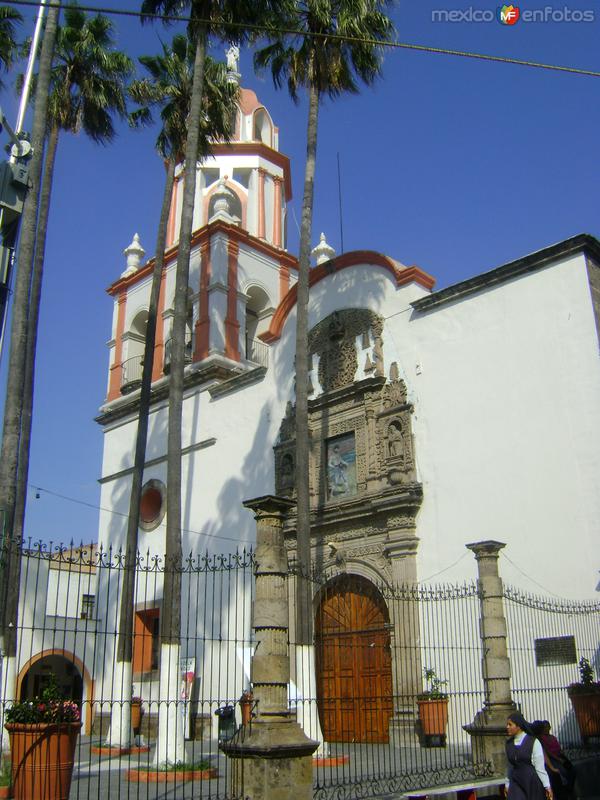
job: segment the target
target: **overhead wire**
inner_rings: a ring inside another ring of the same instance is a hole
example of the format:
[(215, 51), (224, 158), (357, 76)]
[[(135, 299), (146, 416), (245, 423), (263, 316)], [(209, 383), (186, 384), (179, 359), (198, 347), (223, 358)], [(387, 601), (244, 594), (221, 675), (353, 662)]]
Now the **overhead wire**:
[[(360, 43), (391, 49), (402, 49), (433, 54), (467, 58), (497, 63), (509, 64), (590, 77), (600, 77), (600, 71), (588, 70), (576, 67), (488, 54), (405, 42), (388, 42), (362, 37), (349, 37), (337, 34), (309, 32), (291, 28), (274, 27), (236, 23), (231, 23), (230, 27), (254, 31), (258, 33), (278, 33), (292, 35)], [(209, 24), (210, 20), (184, 15), (171, 15), (152, 13), (143, 14), (137, 11), (107, 6), (97, 6), (67, 3), (61, 5), (61, 10), (76, 8), (81, 11), (136, 18), (141, 21), (152, 20), (164, 22), (195, 22), (199, 24)], [(127, 518), (128, 514), (64, 495), (29, 483), (31, 488), (66, 501)], [(245, 541), (236, 538), (181, 528), (183, 532), (236, 542)], [(6, 0), (8, 5), (26, 7), (40, 7), (40, 0)], [(508, 561), (526, 577), (541, 588), (546, 589), (520, 570), (507, 556), (503, 554)], [(464, 554), (458, 561), (430, 577), (430, 579), (452, 567), (462, 559)], [(55, 4), (50, 1), (49, 6)]]
[[(31, 483), (27, 486), (37, 492), (42, 492), (46, 494), (68, 502), (70, 502), (90, 508), (96, 511), (100, 511), (124, 518), (129, 519), (128, 513), (118, 511), (113, 508), (103, 507), (99, 505), (63, 494)], [(209, 539), (221, 539), (238, 543), (243, 543), (251, 541), (250, 539), (236, 538), (220, 534), (215, 534), (182, 527), (180, 532), (203, 536)]]
[(558, 595), (554, 592), (541, 584), (525, 572), (503, 552), (501, 550), (500, 556), (511, 564), (522, 576), (526, 578), (538, 587), (553, 596), (561, 599), (561, 595)]
[[(392, 42), (360, 37), (350, 37), (329, 32), (325, 33), (309, 32), (292, 28), (231, 22), (227, 25), (233, 29), (238, 28), (255, 32), (261, 34), (276, 33), (302, 37), (308, 37), (357, 43), (392, 49), (403, 49), (439, 55), (445, 55), (520, 66), (592, 77), (600, 77), (600, 71), (590, 70), (570, 66), (475, 52), (406, 42)], [(73, 8), (83, 11), (136, 18), (145, 21), (155, 20), (165, 22), (193, 22), (197, 24), (210, 26), (210, 20), (184, 15), (180, 16), (141, 12), (107, 6), (75, 5), (68, 3), (61, 5), (61, 10)], [(16, 6), (36, 7), (40, 5), (39, 0), (7, 0), (8, 4)]]

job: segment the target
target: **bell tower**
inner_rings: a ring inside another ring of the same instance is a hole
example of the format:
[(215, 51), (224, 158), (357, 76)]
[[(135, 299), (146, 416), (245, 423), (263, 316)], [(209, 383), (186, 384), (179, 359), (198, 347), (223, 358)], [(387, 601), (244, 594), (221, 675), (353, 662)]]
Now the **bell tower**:
[[(286, 213), (291, 194), (290, 160), (279, 151), (279, 131), (270, 114), (252, 89), (240, 88), (233, 141), (215, 143), (211, 156), (198, 164), (190, 270), (186, 380), (195, 382), (222, 381), (268, 365), (269, 345), (260, 337), (268, 328), (273, 312), (295, 280), (297, 260), (286, 251)], [(126, 269), (108, 291), (114, 302), (107, 403), (102, 412), (122, 407), (126, 395), (129, 407), (139, 385), (153, 261), (143, 262), (144, 251), (137, 235), (126, 250)], [(182, 164), (177, 168), (170, 209), (154, 358), (153, 382), (159, 383), (168, 374), (173, 310), (174, 274), (178, 248), (184, 173)], [(239, 82), (237, 47), (231, 47), (226, 54), (230, 80)]]

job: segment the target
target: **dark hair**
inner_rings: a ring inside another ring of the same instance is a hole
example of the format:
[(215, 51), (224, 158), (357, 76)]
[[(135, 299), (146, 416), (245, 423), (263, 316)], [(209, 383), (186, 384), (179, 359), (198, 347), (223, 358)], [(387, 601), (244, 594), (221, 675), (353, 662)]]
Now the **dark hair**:
[(530, 725), (531, 730), (534, 735), (538, 737), (542, 735), (547, 734), (550, 730), (551, 726), (549, 720), (534, 720)]
[(524, 717), (520, 712), (516, 711), (508, 715), (508, 720), (512, 721), (516, 725), (523, 731), (528, 734), (532, 733), (531, 727)]

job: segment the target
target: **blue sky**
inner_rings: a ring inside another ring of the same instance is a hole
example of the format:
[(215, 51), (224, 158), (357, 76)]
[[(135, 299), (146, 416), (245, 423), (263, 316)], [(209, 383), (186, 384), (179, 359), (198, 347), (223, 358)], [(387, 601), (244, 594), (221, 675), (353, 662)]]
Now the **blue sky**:
[[(600, 129), (600, 79), (394, 48), (386, 55), (383, 78), (358, 95), (324, 103), (320, 119), (313, 240), (324, 230), (330, 243), (340, 252), (340, 227), (337, 197), (337, 157), (341, 162), (344, 250), (374, 249), (432, 273), (438, 289), (583, 231), (600, 235), (598, 133)], [(156, 130), (135, 133), (120, 125), (118, 140), (108, 148), (95, 146), (82, 137), (63, 137), (59, 147), (51, 214), (38, 351), (30, 483), (42, 491), (30, 490), (26, 533), (45, 541), (92, 540), (96, 538), (102, 451), (102, 432), (93, 419), (105, 397), (112, 304), (104, 289), (124, 270), (123, 250), (137, 231), (149, 257), (153, 252), (164, 174), (153, 148)], [(557, 64), (599, 71), (600, 10), (589, 0), (568, 3), (528, 2), (520, 11), (549, 7), (564, 17), (564, 10), (594, 10), (593, 23), (474, 23), (442, 23), (431, 20), (437, 10), (496, 11), (496, 5), (485, 0), (448, 2), (402, 2), (393, 10), (399, 41)], [(293, 219), (299, 219), (305, 148), (306, 104), (294, 105), (284, 91), (275, 92), (269, 76), (254, 76), (250, 51), (241, 52), (242, 84), (255, 90), (280, 128), (280, 149), (291, 158), (294, 194), (289, 224), (289, 250), (296, 252), (298, 238)], [(120, 46), (133, 56), (154, 52), (178, 27), (140, 26), (136, 20), (114, 16)], [(0, 102), (12, 121), (16, 117), (9, 75)], [(137, 11), (140, 3), (123, 0), (113, 5)], [(8, 357), (1, 359), (3, 384)]]

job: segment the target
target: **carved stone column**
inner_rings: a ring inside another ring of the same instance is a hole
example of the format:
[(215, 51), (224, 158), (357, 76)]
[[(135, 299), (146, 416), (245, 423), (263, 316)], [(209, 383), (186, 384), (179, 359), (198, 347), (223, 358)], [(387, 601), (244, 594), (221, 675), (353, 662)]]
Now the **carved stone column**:
[(417, 715), (415, 700), (416, 695), (422, 691), (422, 668), (419, 644), (420, 638), (419, 609), (417, 580), (416, 557), (418, 542), (413, 530), (397, 530), (388, 534), (388, 541), (385, 547), (386, 554), (391, 560), (394, 592), (388, 606), (393, 627), (392, 652), (392, 664), (394, 695), (394, 712), (390, 722), (390, 738), (396, 746), (414, 746), (418, 740), (416, 723)]
[(473, 723), (463, 727), (472, 737), (472, 754), (474, 763), (492, 762), (495, 775), (505, 774), (506, 766), (505, 748), (506, 732), (506, 719), (516, 708), (511, 696), (510, 681), (511, 670), (507, 647), (507, 627), (503, 604), (503, 585), (498, 570), (498, 554), (505, 544), (497, 541), (483, 541), (466, 545), (475, 555), (478, 567), (478, 583), (480, 599), (480, 632), (483, 652), (482, 669), (485, 693), (484, 707), (475, 715)]
[(295, 712), (289, 712), (288, 687), (290, 676), (290, 662), (288, 644), (289, 605), (287, 580), (288, 566), (283, 534), (284, 516), (294, 504), (285, 499), (269, 495), (245, 502), (244, 506), (254, 511), (257, 524), (257, 539), (255, 561), (255, 575), (256, 581), (254, 611), (255, 651), (250, 665), (256, 716), (251, 725), (238, 731), (233, 738), (221, 745), (221, 749), (234, 761), (232, 772), (233, 795), (255, 800), (266, 798), (304, 800), (312, 799), (312, 755), (319, 743), (309, 739), (295, 719)]

